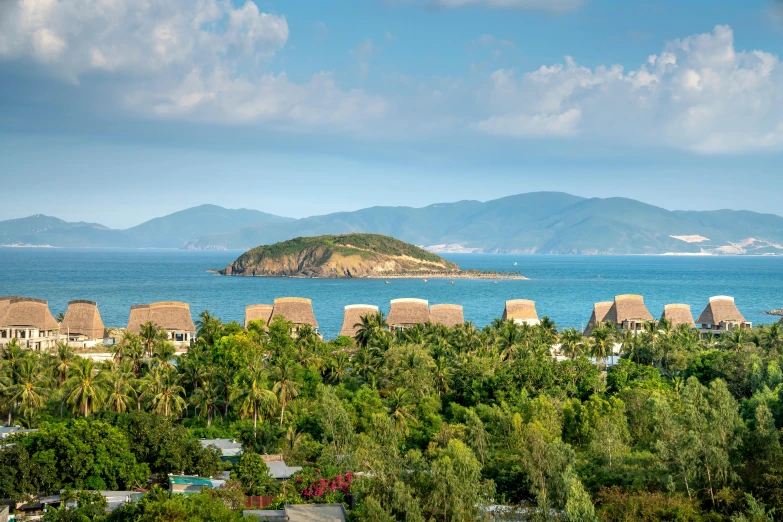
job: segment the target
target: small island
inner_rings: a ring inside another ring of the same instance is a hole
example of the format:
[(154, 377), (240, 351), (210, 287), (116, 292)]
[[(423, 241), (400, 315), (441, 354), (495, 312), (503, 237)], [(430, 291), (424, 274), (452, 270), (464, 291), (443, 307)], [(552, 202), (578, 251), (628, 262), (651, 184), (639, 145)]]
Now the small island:
[(352, 278), (440, 278), (455, 279), (460, 278), (489, 279), (527, 279), (518, 272), (493, 272), (469, 270), (461, 270), (458, 265), (423, 249), (391, 237), (375, 234), (351, 233), (347, 234), (297, 238), (271, 245), (263, 245), (247, 251), (224, 269), (218, 272), (222, 275), (274, 277), (333, 278), (347, 279)]

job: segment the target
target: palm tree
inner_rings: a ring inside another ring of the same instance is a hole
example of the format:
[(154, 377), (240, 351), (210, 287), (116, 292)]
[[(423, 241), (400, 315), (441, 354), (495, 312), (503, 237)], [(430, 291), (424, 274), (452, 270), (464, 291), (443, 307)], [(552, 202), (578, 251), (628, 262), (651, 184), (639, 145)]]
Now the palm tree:
[(61, 342), (56, 343), (54, 374), (57, 382), (58, 388), (62, 386), (65, 382), (67, 380), (69, 371), (75, 360), (76, 356), (73, 349), (69, 344)]
[(162, 414), (167, 417), (171, 414), (177, 415), (186, 407), (186, 403), (183, 397), (185, 393), (184, 387), (180, 385), (180, 375), (169, 367), (155, 367), (150, 374), (152, 385), (150, 404), (155, 413)]
[(9, 414), (9, 426), (11, 418), (11, 412), (13, 405), (17, 405), (19, 410), (23, 414), (32, 413), (38, 408), (43, 406), (50, 392), (48, 376), (36, 359), (26, 358), (17, 363), (16, 367), (13, 371), (12, 385), (7, 390), (10, 399)]
[(164, 341), (168, 338), (167, 334), (155, 324), (150, 321), (148, 321), (141, 325), (139, 337), (145, 347), (145, 351), (148, 358), (152, 358), (154, 349), (157, 344)]
[(151, 363), (159, 367), (167, 367), (173, 370), (175, 366), (171, 361), (175, 356), (175, 349), (172, 343), (165, 341), (156, 344)]
[(365, 347), (374, 339), (389, 329), (383, 312), (379, 312), (362, 316), (359, 323), (354, 324), (354, 327), (358, 329), (355, 338), (357, 345), (361, 347)]
[(719, 343), (721, 347), (730, 350), (740, 351), (752, 345), (752, 338), (750, 333), (745, 329), (739, 327), (735, 327), (729, 333), (724, 333)]
[(105, 382), (100, 371), (97, 370), (93, 361), (88, 358), (78, 358), (71, 369), (71, 375), (66, 382), (65, 386), (67, 390), (66, 395), (66, 399), (73, 409), (74, 413), (80, 413), (85, 417), (97, 410), (103, 398), (105, 387)]
[(496, 344), (501, 353), (501, 359), (509, 362), (513, 362), (519, 353), (519, 346), (522, 341), (522, 336), (518, 325), (512, 321), (506, 321), (500, 326), (497, 332)]
[(114, 352), (114, 358), (120, 361), (127, 361), (131, 363), (131, 371), (138, 376), (144, 354), (144, 347), (139, 336), (127, 331), (120, 341), (116, 346)]
[(133, 387), (134, 375), (130, 370), (130, 363), (123, 363), (115, 365), (111, 370), (103, 371), (106, 392), (105, 405), (110, 411), (117, 413), (123, 413), (127, 411), (135, 401), (134, 397), (136, 393)]
[(390, 390), (386, 397), (389, 413), (394, 420), (397, 428), (402, 434), (408, 431), (408, 424), (415, 421), (412, 411), (411, 397), (407, 389), (398, 387)]
[(778, 322), (762, 327), (760, 334), (759, 334), (762, 345), (766, 350), (779, 353), (783, 348), (783, 325)]
[(212, 346), (219, 337), (223, 327), (222, 322), (211, 314), (208, 310), (204, 310), (199, 316), (198, 320), (196, 321), (197, 333), (197, 337), (204, 340), (208, 346)]
[(208, 373), (200, 382), (200, 386), (193, 391), (190, 399), (197, 415), (199, 411), (207, 417), (207, 427), (211, 426), (212, 420), (222, 403), (222, 385), (219, 374), (215, 371)]
[(608, 353), (614, 353), (614, 344), (617, 332), (614, 326), (610, 323), (603, 323), (594, 328), (591, 335), (591, 353), (599, 362), (603, 361), (605, 367)]
[(328, 360), (329, 380), (334, 383), (337, 384), (343, 380), (348, 374), (348, 367), (350, 363), (348, 354), (344, 351), (340, 351), (333, 354)]
[[(238, 384), (231, 396), (231, 401), (238, 409), (241, 418), (253, 417), (254, 427), (254, 437), (256, 436), (259, 417), (272, 413), (277, 405), (278, 399), (274, 392), (266, 388), (266, 377), (259, 363), (253, 365), (240, 373)], [(281, 426), (282, 424), (282, 413), (281, 415)]]
[(561, 352), (570, 359), (573, 360), (584, 354), (584, 345), (585, 339), (582, 333), (575, 328), (571, 327), (566, 329), (561, 333), (560, 338)]
[(450, 392), (449, 381), (451, 374), (451, 369), (450, 371), (451, 363), (445, 356), (440, 356), (434, 359), (434, 374), (436, 391), (439, 397), (444, 393)]
[(282, 426), (286, 406), (289, 401), (297, 397), (299, 392), (294, 381), (294, 367), (288, 360), (282, 359), (274, 371), (274, 383), (272, 391), (276, 394), (281, 406), (280, 426)]

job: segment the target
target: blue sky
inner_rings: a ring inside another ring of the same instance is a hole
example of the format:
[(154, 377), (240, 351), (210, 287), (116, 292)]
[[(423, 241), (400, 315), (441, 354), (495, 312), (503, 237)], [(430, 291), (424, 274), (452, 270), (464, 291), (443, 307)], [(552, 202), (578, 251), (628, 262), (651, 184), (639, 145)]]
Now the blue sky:
[(559, 190), (585, 196), (625, 196), (673, 209), (739, 208), (782, 214), (783, 114), (783, 6), (769, 0), (692, 0), (643, 2), (586, 0), (289, 0), (283, 1), (149, 0), (143, 9), (135, 0), (10, 0), (0, 3), (0, 172), (6, 197), (0, 207), (0, 220), (40, 213), (122, 227), (200, 203), (252, 208), (297, 217), (381, 205), (425, 205), (441, 201), (487, 199), (536, 190)]

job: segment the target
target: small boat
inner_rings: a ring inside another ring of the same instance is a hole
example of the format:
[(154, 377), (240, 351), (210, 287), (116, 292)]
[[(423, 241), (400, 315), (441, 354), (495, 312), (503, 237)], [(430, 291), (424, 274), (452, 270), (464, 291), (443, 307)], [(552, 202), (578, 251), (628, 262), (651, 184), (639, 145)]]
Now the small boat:
[(449, 283), (453, 285), (456, 283), (453, 281), (452, 281)]
[(498, 282), (496, 279), (494, 282), (493, 280), (493, 284), (498, 284)]
[(423, 282), (426, 283), (429, 281), (427, 279), (423, 279)]
[(517, 266), (519, 264), (517, 262), (513, 262), (513, 266)]
[(390, 281), (385, 281), (385, 285), (386, 283), (387, 285), (390, 284)]

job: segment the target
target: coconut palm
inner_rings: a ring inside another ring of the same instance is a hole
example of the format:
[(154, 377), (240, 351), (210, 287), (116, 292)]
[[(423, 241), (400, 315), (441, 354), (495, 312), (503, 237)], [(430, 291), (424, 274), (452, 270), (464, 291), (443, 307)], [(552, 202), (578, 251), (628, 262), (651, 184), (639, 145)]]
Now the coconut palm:
[(197, 333), (197, 337), (204, 340), (207, 345), (212, 346), (219, 337), (223, 326), (221, 321), (217, 318), (211, 315), (210, 311), (206, 310), (199, 315), (197, 322), (196, 320)]
[(150, 320), (141, 325), (139, 337), (145, 348), (145, 352), (148, 358), (152, 358), (153, 353), (156, 345), (167, 340), (168, 337), (165, 331), (160, 328)]
[(138, 335), (128, 332), (126, 332), (120, 341), (115, 347), (113, 355), (115, 359), (123, 362), (127, 361), (131, 363), (131, 370), (137, 377), (141, 366), (141, 362), (144, 356), (144, 346), (141, 339)]
[(75, 360), (76, 356), (73, 349), (69, 344), (61, 342), (57, 342), (54, 357), (54, 374), (58, 388), (64, 384), (69, 375), (69, 371)]
[(731, 350), (740, 351), (753, 345), (752, 333), (750, 333), (745, 329), (739, 327), (735, 327), (730, 332), (724, 333), (719, 343), (720, 347), (727, 350)]
[(523, 341), (522, 335), (519, 326), (512, 321), (508, 321), (502, 323), (497, 332), (497, 337), (495, 342), (500, 352), (501, 359), (512, 363), (518, 356), (520, 351), (520, 346)]
[(354, 324), (354, 327), (358, 329), (355, 338), (357, 345), (361, 347), (365, 347), (374, 339), (379, 336), (384, 334), (388, 329), (388, 325), (383, 312), (379, 312), (363, 315), (359, 323)]
[(561, 353), (570, 359), (573, 360), (584, 354), (585, 344), (585, 339), (582, 333), (575, 328), (571, 327), (564, 330), (563, 331), (560, 336), (560, 349)]
[(211, 372), (200, 381), (200, 386), (194, 390), (191, 396), (190, 401), (194, 407), (196, 414), (200, 413), (206, 417), (207, 421), (207, 427), (211, 426), (212, 420), (219, 409), (223, 402), (223, 389), (218, 372)]
[(294, 367), (288, 360), (282, 359), (274, 370), (273, 375), (274, 384), (272, 390), (276, 395), (281, 406), (280, 426), (282, 426), (285, 410), (288, 402), (297, 397), (299, 393), (297, 386), (294, 380)]
[(327, 364), (329, 373), (329, 380), (336, 384), (340, 383), (348, 374), (348, 368), (350, 364), (350, 360), (348, 354), (344, 351), (335, 352), (329, 359)]
[[(277, 406), (278, 397), (275, 393), (266, 388), (266, 376), (258, 362), (240, 373), (238, 384), (231, 395), (231, 401), (237, 409), (241, 418), (253, 417), (254, 429), (254, 438), (257, 433), (258, 419), (271, 414)], [(281, 426), (282, 424), (282, 413), (281, 415)]]
[(763, 327), (759, 335), (762, 346), (767, 350), (779, 353), (783, 350), (783, 325), (777, 322)]
[(11, 419), (11, 413), (14, 404), (22, 414), (32, 413), (44, 404), (49, 394), (49, 377), (38, 361), (32, 358), (25, 358), (17, 363), (13, 371), (12, 383), (7, 389), (7, 394), (10, 400), (9, 411), (9, 426)]
[(136, 391), (134, 389), (133, 385), (135, 378), (131, 370), (131, 363), (119, 363), (109, 370), (104, 370), (103, 374), (106, 393), (104, 404), (110, 411), (117, 413), (123, 413), (129, 410), (135, 402)]
[(617, 335), (616, 328), (610, 323), (604, 323), (595, 327), (591, 334), (591, 355), (606, 366), (607, 355), (614, 352), (614, 345)]
[(105, 389), (105, 383), (104, 379), (92, 360), (88, 358), (78, 358), (72, 366), (69, 379), (65, 382), (65, 395), (66, 401), (72, 408), (74, 414), (81, 413), (85, 418), (97, 410), (103, 400)]
[(407, 389), (398, 387), (389, 391), (386, 397), (387, 408), (391, 417), (394, 421), (398, 431), (402, 433), (407, 433), (409, 424), (415, 422), (415, 418), (412, 412), (413, 408), (412, 403), (412, 399)]
[(165, 341), (163, 342), (159, 342), (155, 347), (152, 360), (150, 362), (154, 365), (160, 367), (167, 367), (173, 370), (177, 367), (171, 362), (175, 355), (175, 349), (172, 343)]
[(185, 391), (180, 383), (181, 377), (176, 371), (167, 366), (154, 368), (150, 374), (152, 386), (150, 396), (150, 405), (155, 413), (162, 414), (167, 417), (171, 414), (177, 415), (187, 406), (184, 397)]

